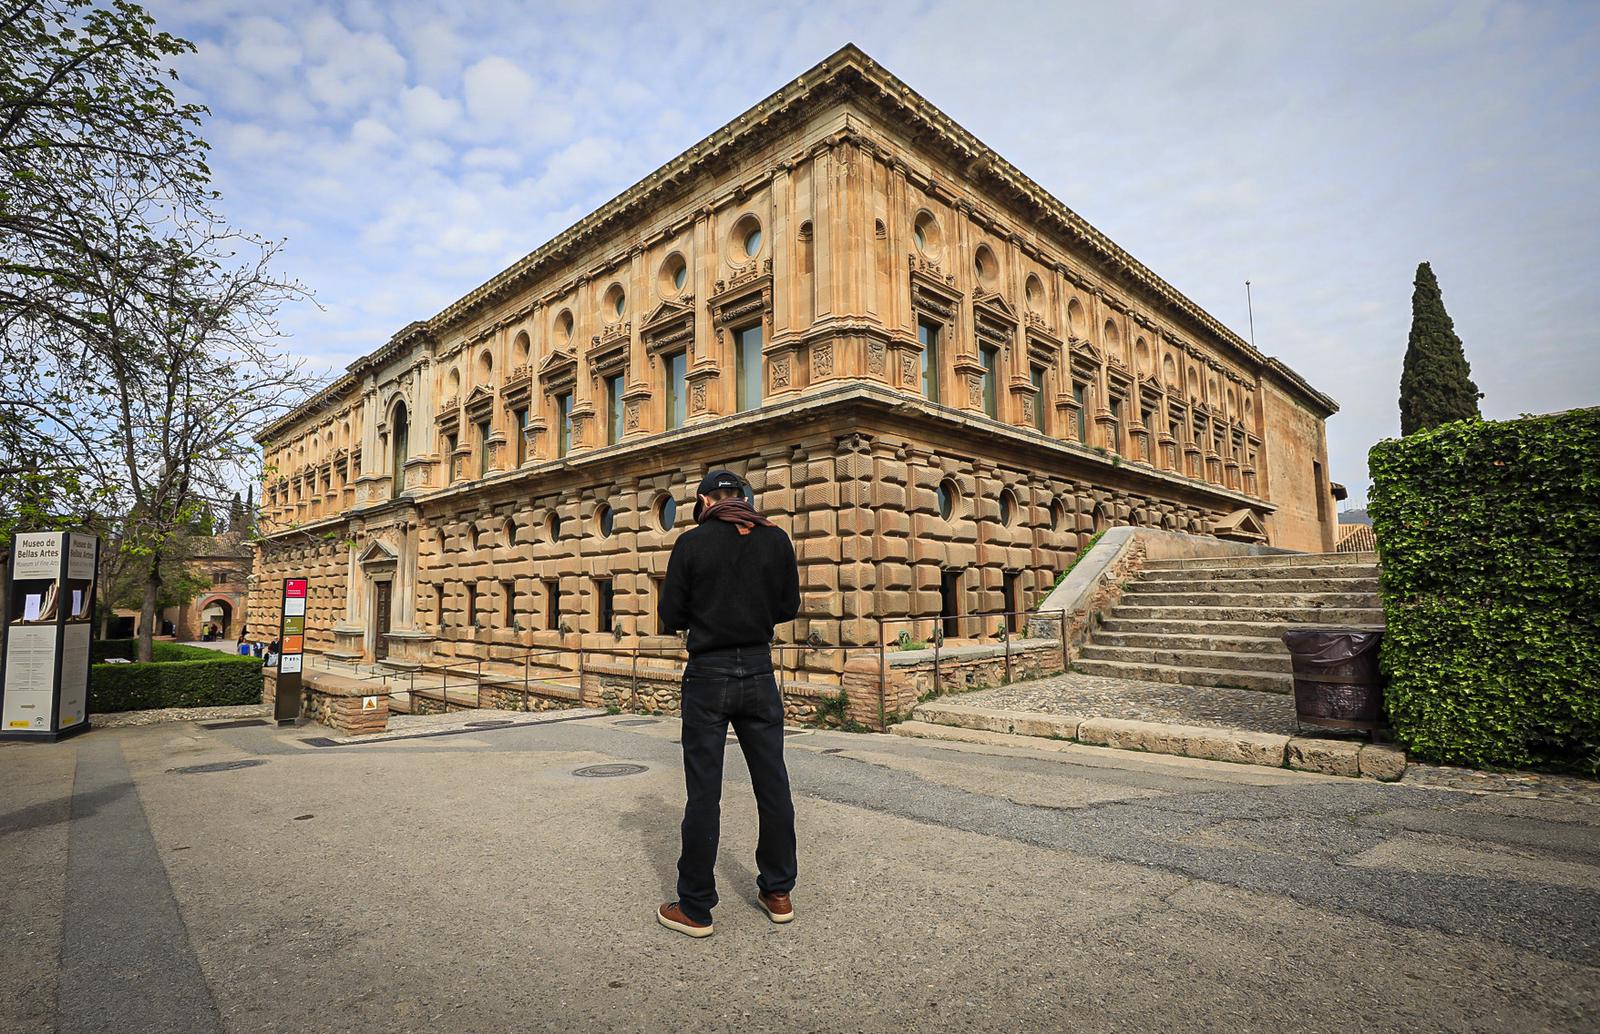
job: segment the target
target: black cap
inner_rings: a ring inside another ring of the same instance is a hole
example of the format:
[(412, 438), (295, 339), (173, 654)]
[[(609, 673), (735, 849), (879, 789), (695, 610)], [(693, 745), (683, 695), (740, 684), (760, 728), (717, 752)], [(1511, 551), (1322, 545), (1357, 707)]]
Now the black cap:
[(693, 514), (694, 520), (699, 521), (704, 506), (699, 498), (720, 489), (733, 489), (745, 493), (748, 484), (734, 472), (724, 469), (714, 469), (708, 473), (697, 488), (697, 496)]

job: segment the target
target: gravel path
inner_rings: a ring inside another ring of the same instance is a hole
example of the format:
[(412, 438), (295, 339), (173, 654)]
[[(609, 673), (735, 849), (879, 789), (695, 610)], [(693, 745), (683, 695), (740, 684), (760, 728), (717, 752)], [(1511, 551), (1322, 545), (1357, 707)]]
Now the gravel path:
[(251, 718), (270, 718), (268, 708), (262, 704), (201, 707), (169, 708), (90, 715), (90, 721), (92, 728), (111, 728), (148, 725), (167, 722), (206, 721)]

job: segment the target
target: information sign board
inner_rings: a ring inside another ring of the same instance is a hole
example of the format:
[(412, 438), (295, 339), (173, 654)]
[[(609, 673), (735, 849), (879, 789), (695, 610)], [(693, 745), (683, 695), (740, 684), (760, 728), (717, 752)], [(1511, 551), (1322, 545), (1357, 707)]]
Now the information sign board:
[(4, 591), (5, 649), (0, 655), (0, 737), (53, 740), (88, 728), (88, 679), (98, 553), (98, 537), (84, 532), (28, 532), (15, 535)]
[(276, 680), (275, 717), (280, 724), (286, 724), (299, 719), (303, 689), (303, 660), (306, 606), (308, 595), (308, 579), (301, 577), (284, 579), (281, 599), (279, 641), (280, 647)]

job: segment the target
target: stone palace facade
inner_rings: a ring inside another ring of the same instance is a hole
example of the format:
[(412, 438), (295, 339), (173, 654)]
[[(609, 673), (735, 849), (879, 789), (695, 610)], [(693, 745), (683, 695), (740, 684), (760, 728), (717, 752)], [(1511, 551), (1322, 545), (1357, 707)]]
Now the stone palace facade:
[[(794, 536), (802, 574), (803, 606), (784, 643), (876, 644), (879, 617), (923, 619), (887, 626), (926, 639), (940, 614), (988, 615), (1032, 607), (1099, 528), (1133, 523), (1321, 551), (1335, 547), (1324, 425), (1337, 406), (1279, 361), (1258, 352), (853, 46), (844, 48), (443, 311), (410, 325), (261, 435), (266, 470), (249, 626), (275, 627), (281, 577), (309, 577), (308, 650), (408, 667), (449, 658), (515, 658), (528, 648), (677, 647), (656, 629), (656, 595), (674, 538), (691, 524), (692, 488), (710, 466), (729, 466), (749, 479), (758, 505)], [(837, 673), (842, 658), (823, 649), (797, 667)]]

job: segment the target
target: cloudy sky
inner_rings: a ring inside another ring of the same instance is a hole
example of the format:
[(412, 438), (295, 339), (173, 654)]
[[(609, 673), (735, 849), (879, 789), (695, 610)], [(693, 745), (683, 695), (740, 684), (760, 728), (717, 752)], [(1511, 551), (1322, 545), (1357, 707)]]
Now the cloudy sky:
[(179, 66), (185, 93), (209, 105), (214, 172), (234, 223), (290, 242), (283, 267), (315, 290), (320, 303), (284, 313), (293, 346), (319, 368), (340, 369), (413, 319), (428, 317), (845, 43), (855, 43), (1241, 335), (1249, 336), (1244, 280), (1253, 282), (1255, 339), (1343, 405), (1328, 426), (1333, 476), (1364, 500), (1366, 449), (1398, 429), (1396, 397), (1416, 262), (1432, 261), (1491, 418), (1600, 403), (1600, 4), (1543, 2), (1143, 3), (1000, 2), (591, 3), (155, 0), (158, 23), (199, 45)]

